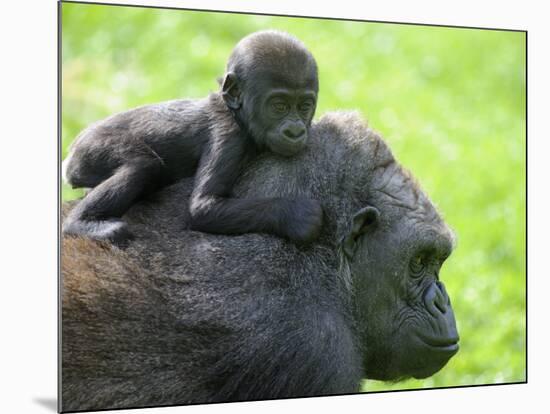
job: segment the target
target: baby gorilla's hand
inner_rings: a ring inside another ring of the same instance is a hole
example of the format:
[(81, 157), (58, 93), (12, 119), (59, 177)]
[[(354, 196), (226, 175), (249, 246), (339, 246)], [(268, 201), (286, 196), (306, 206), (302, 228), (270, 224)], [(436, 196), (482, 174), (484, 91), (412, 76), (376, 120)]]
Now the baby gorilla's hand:
[(286, 220), (284, 231), (286, 237), (296, 243), (301, 244), (309, 243), (316, 239), (319, 235), (323, 224), (323, 211), (319, 202), (313, 199), (301, 198), (292, 200), (292, 205)]

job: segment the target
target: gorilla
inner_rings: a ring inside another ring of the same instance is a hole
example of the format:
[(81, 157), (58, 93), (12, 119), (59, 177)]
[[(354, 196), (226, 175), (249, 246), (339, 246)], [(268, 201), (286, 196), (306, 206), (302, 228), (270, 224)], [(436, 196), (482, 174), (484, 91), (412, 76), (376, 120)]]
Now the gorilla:
[[(457, 351), (459, 338), (450, 299), (440, 278), (440, 268), (453, 249), (454, 235), (410, 174), (397, 163), (385, 142), (354, 113), (337, 112), (326, 115), (312, 125), (309, 144), (303, 152), (290, 158), (266, 152), (249, 164), (232, 189), (235, 197), (302, 197), (320, 200), (327, 220), (316, 242), (302, 246), (270, 234), (214, 235), (191, 230), (188, 203), (194, 184), (185, 179), (156, 193), (133, 206), (124, 217), (136, 239), (125, 251), (108, 243), (77, 237), (62, 238), (61, 405), (63, 411), (154, 406), (358, 393), (362, 378), (397, 380), (409, 377), (425, 378), (440, 370)], [(65, 216), (74, 205), (69, 203), (62, 208)]]
[(231, 198), (232, 187), (243, 167), (260, 152), (269, 151), (286, 157), (294, 156), (307, 145), (309, 128), (315, 112), (319, 85), (315, 59), (300, 41), (285, 32), (262, 31), (251, 34), (240, 41), (230, 56), (220, 91), (200, 100), (183, 99), (140, 107), (111, 116), (88, 127), (77, 137), (64, 164), (64, 178), (74, 187), (87, 187), (92, 189), (64, 221), (63, 233), (111, 241), (123, 246), (133, 237), (121, 217), (140, 198), (184, 177), (196, 176), (194, 191), (189, 201), (191, 229), (218, 234), (240, 234), (250, 232), (265, 232), (287, 238), (297, 243), (309, 243), (317, 237), (322, 225), (323, 212), (318, 200), (303, 198)]

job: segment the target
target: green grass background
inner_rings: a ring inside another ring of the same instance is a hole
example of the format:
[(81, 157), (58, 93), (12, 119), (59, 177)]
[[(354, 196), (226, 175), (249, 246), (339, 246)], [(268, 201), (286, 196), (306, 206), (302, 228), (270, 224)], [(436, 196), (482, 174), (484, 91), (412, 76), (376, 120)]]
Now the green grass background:
[[(515, 382), (526, 380), (525, 271), (526, 136), (525, 33), (512, 32), (257, 16), (73, 4), (62, 5), (62, 156), (78, 132), (92, 122), (116, 112), (140, 105), (182, 97), (201, 97), (217, 89), (216, 77), (222, 76), (226, 60), (232, 48), (241, 37), (259, 29), (274, 28), (288, 31), (304, 41), (316, 57), (320, 72), (320, 94), (317, 116), (334, 109), (355, 109), (361, 112), (373, 128), (381, 132), (402, 164), (412, 170), (458, 235), (458, 247), (440, 274), (451, 294), (461, 336), (461, 350), (444, 369), (429, 379), (411, 380), (393, 384), (365, 380), (364, 391)], [(63, 185), (62, 196), (66, 201), (82, 194)]]

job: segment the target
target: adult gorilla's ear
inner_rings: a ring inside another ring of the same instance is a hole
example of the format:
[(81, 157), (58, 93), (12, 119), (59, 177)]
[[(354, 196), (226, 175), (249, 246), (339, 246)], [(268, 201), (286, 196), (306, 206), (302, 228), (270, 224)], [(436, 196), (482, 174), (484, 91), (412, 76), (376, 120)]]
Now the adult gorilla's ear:
[(359, 237), (364, 234), (375, 228), (379, 221), (380, 213), (378, 209), (372, 206), (368, 206), (355, 213), (352, 219), (352, 224), (349, 233), (343, 238), (342, 243), (343, 250), (346, 256), (351, 259), (356, 251), (357, 243)]
[(237, 76), (232, 72), (228, 72), (225, 76), (222, 85), (222, 96), (227, 106), (231, 109), (235, 110), (240, 108), (241, 104), (241, 90), (239, 86)]

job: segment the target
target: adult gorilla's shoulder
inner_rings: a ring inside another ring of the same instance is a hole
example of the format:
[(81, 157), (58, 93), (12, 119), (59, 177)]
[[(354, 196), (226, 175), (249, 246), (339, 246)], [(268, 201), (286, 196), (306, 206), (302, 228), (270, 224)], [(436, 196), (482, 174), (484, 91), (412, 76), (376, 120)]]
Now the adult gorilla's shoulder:
[[(290, 159), (266, 153), (249, 165), (234, 189), (235, 197), (301, 197), (321, 200), (326, 218), (321, 238), (309, 246), (300, 246), (266, 233), (235, 236), (213, 235), (189, 230), (188, 198), (192, 189), (191, 181), (183, 181), (134, 206), (125, 217), (137, 239), (125, 250), (83, 239), (64, 239), (62, 250), (63, 297), (62, 330), (62, 410), (113, 408), (346, 393), (358, 391), (362, 377), (393, 379), (405, 376), (425, 377), (439, 370), (456, 351), (457, 336), (451, 307), (439, 299), (447, 297), (433, 270), (426, 267), (419, 298), (404, 290), (410, 276), (409, 263), (416, 258), (417, 246), (431, 244), (439, 267), (452, 246), (452, 235), (435, 210), (431, 202), (395, 160), (385, 142), (354, 113), (333, 113), (322, 118), (312, 129), (310, 146), (301, 154)], [(426, 325), (410, 322), (419, 320), (428, 321)], [(431, 301), (439, 297), (438, 308)]]

